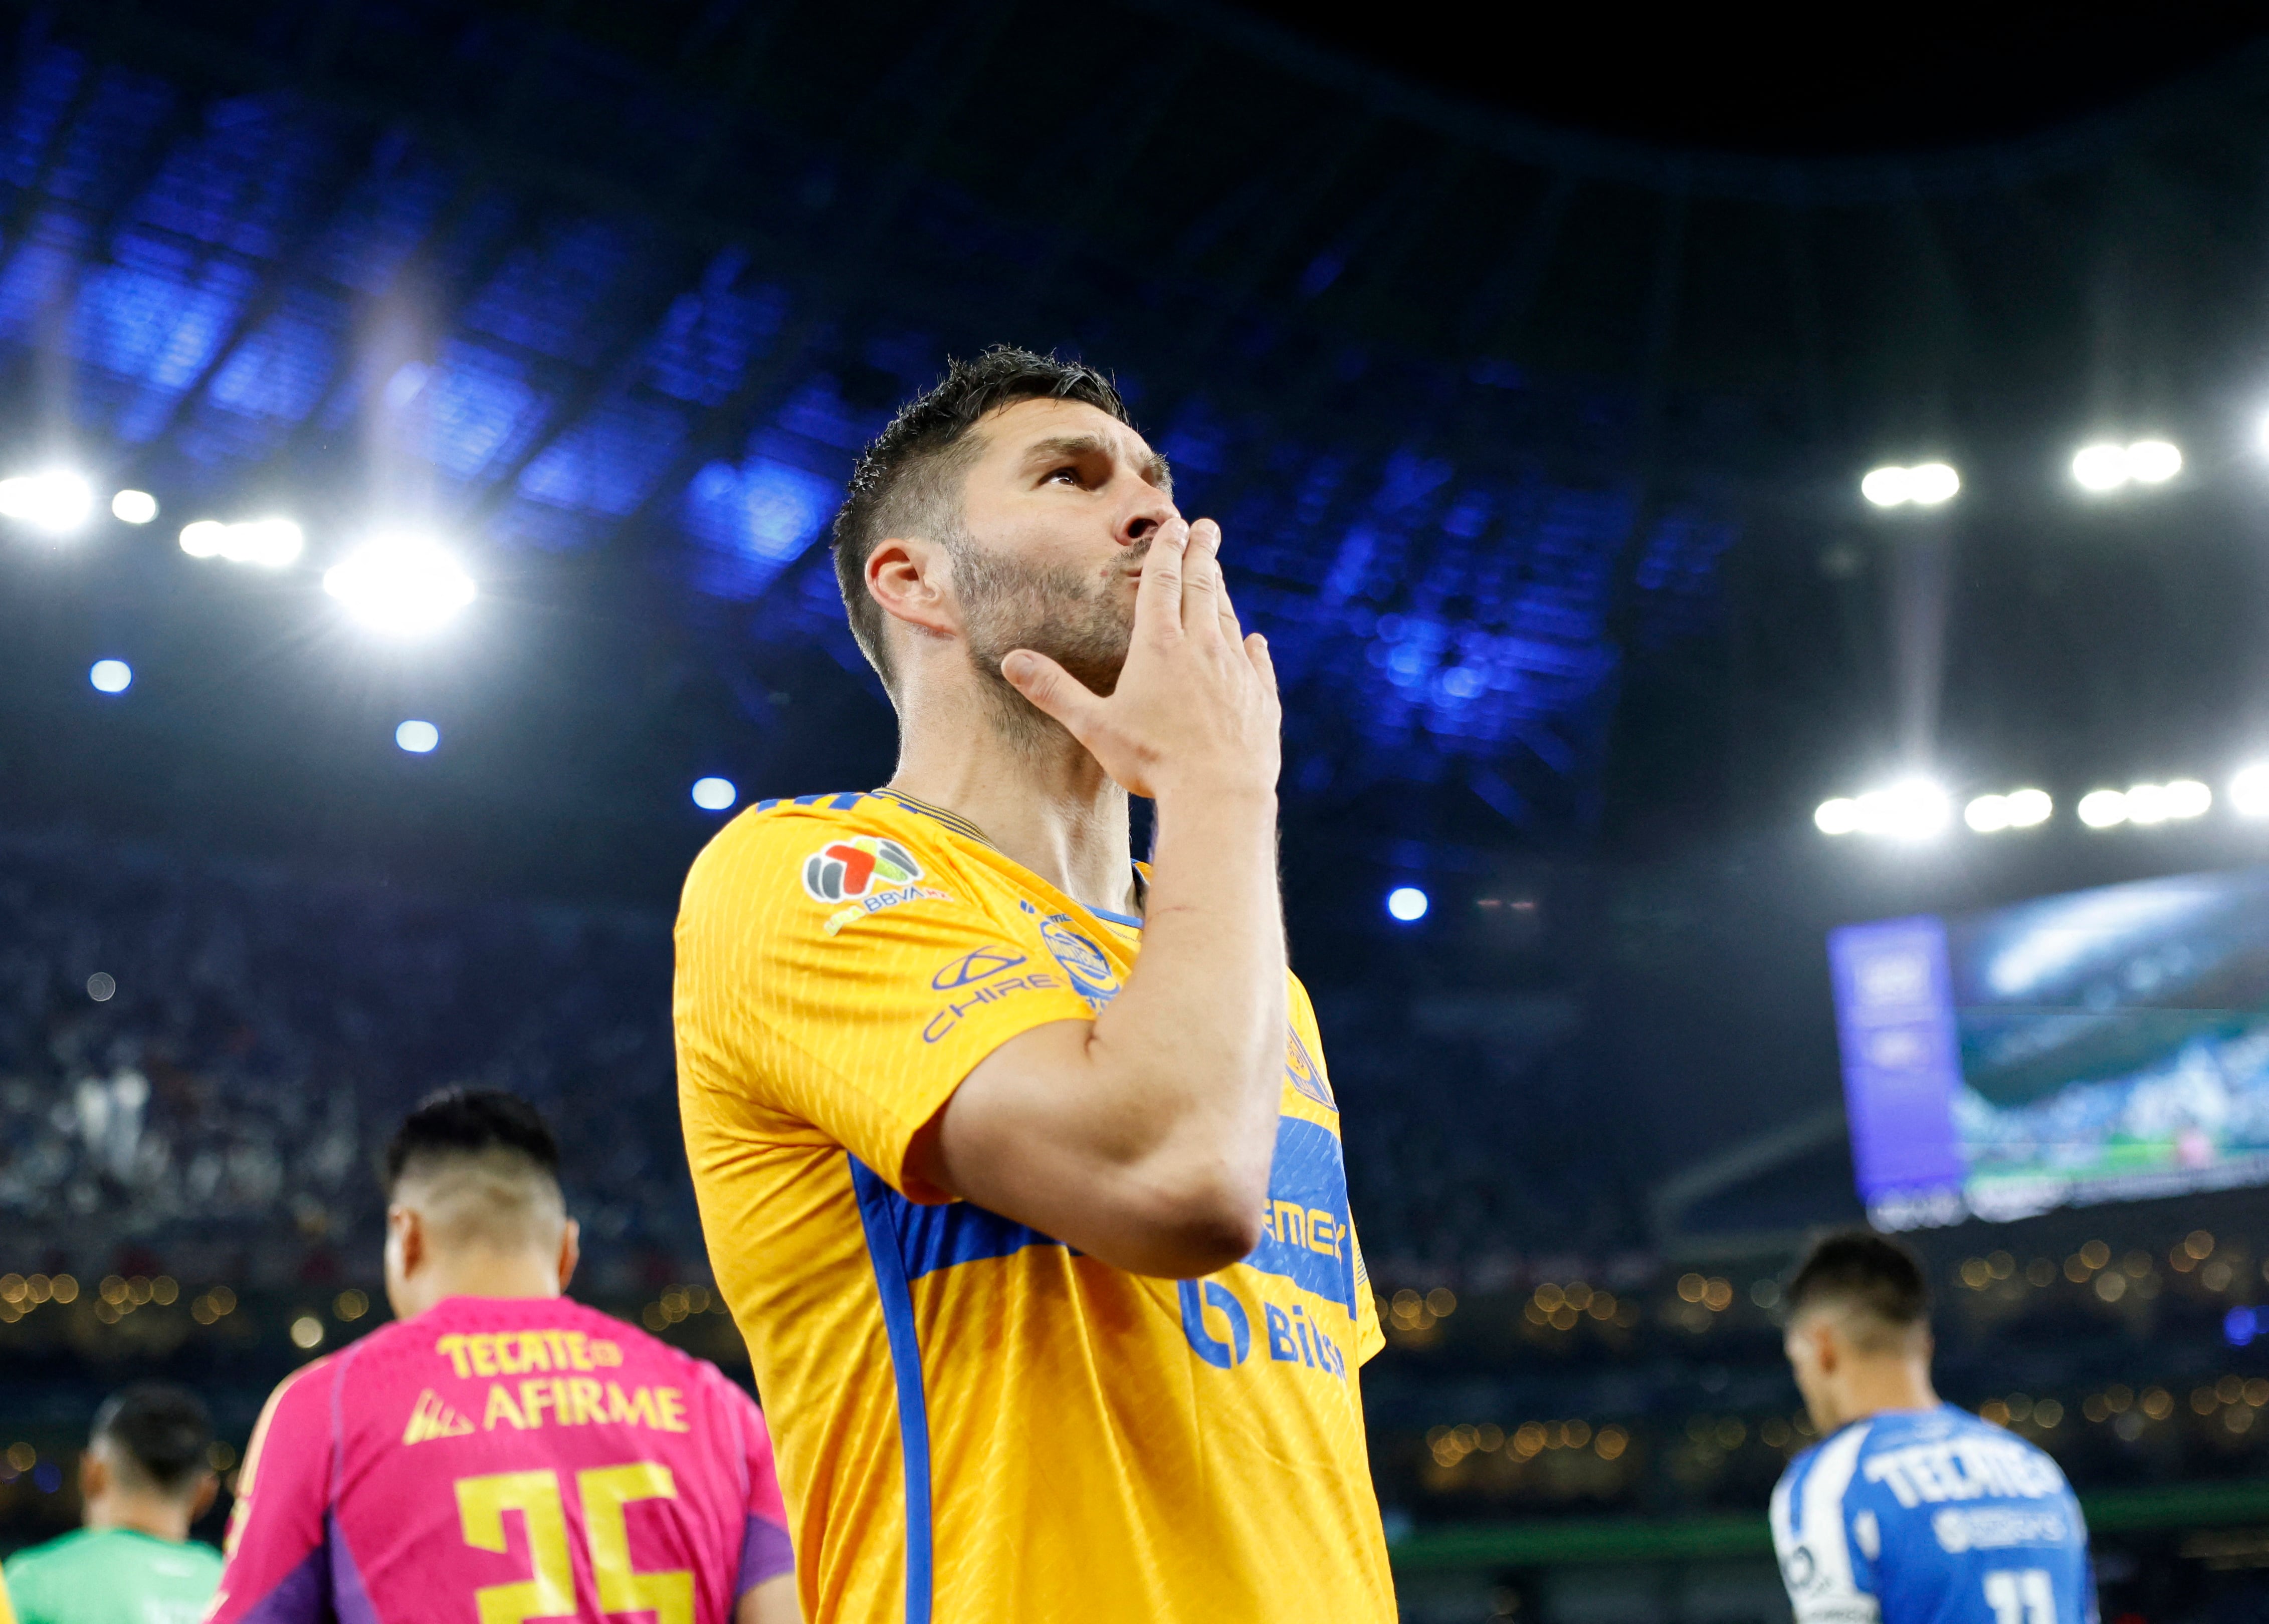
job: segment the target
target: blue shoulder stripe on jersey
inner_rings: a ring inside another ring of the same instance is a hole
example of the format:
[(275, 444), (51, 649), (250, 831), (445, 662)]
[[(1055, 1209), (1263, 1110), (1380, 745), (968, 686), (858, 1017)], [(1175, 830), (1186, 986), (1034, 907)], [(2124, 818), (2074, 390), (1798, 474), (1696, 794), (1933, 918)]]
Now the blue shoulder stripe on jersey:
[(814, 794), (794, 797), (794, 804), (802, 807), (812, 806), (828, 798), (826, 794)]
[(1089, 911), (1100, 919), (1127, 927), (1140, 930), (1144, 923), (1142, 919), (1113, 912), (1098, 907), (1090, 907)]
[(863, 792), (847, 792), (836, 795), (829, 803), (831, 809), (840, 811), (852, 809), (866, 797)]
[[(876, 1185), (872, 1199), (888, 1219), (898, 1249), (898, 1261), (909, 1281), (963, 1263), (1008, 1256), (1033, 1246), (1060, 1246), (1065, 1244), (1037, 1230), (966, 1202), (926, 1205), (909, 1201), (867, 1170), (861, 1169)], [(861, 1190), (862, 1203), (870, 1198)]]
[(907, 1624), (930, 1624), (933, 1585), (933, 1538), (930, 1445), (920, 1353), (901, 1238), (891, 1203), (910, 1207), (859, 1158), (846, 1155), (881, 1304), (894, 1377), (899, 1420), (905, 1523), (905, 1619)]

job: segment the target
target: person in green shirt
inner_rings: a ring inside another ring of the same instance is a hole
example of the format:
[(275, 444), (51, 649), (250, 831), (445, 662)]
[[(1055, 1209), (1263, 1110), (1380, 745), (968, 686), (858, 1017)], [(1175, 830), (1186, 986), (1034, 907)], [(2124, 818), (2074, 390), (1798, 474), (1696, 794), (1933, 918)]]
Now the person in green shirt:
[(144, 1383), (128, 1387), (107, 1399), (96, 1415), (80, 1469), (85, 1527), (18, 1554), (4, 1563), (5, 1591), (12, 1599), (18, 1624), (198, 1624), (208, 1606), (223, 1568), (220, 1552), (188, 1538), (191, 1524), (211, 1506), (218, 1487), (207, 1455), (213, 1439), (210, 1416), (195, 1395), (167, 1384)]

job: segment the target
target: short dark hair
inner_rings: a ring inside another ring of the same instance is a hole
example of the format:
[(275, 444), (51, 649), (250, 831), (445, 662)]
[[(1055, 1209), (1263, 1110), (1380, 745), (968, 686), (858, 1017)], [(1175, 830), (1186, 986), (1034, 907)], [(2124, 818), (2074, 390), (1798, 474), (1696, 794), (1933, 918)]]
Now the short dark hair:
[(131, 1384), (108, 1398), (96, 1413), (90, 1432), (90, 1443), (110, 1443), (124, 1454), (129, 1465), (161, 1493), (178, 1495), (191, 1490), (211, 1467), (208, 1455), (214, 1436), (207, 1406), (192, 1392), (170, 1384), (146, 1382)]
[(947, 372), (929, 390), (902, 405), (885, 429), (864, 449), (851, 476), (848, 496), (833, 521), (832, 550), (838, 581), (854, 637), (888, 688), (892, 680), (883, 638), (883, 613), (865, 586), (864, 572), (874, 548), (891, 534), (931, 533), (942, 519), (959, 510), (955, 476), (965, 474), (977, 450), (969, 433), (982, 418), (996, 410), (1029, 399), (1060, 399), (1086, 403), (1124, 423), (1131, 423), (1123, 400), (1110, 376), (1082, 363), (1003, 344), (992, 346), (972, 360), (949, 359)]
[(557, 1141), (541, 1114), (526, 1101), (505, 1090), (451, 1089), (432, 1094), (408, 1115), (394, 1135), (385, 1152), (384, 1186), (389, 1199), (413, 1164), (456, 1156), (472, 1156), (500, 1152), (522, 1157), (550, 1178), (557, 1179), (560, 1158)]
[(1925, 1272), (1915, 1257), (1906, 1247), (1871, 1230), (1851, 1229), (1826, 1236), (1811, 1248), (1787, 1289), (1785, 1298), (1791, 1320), (1814, 1307), (1833, 1303), (1852, 1309), (1892, 1332), (1904, 1332), (1928, 1324), (1931, 1296)]

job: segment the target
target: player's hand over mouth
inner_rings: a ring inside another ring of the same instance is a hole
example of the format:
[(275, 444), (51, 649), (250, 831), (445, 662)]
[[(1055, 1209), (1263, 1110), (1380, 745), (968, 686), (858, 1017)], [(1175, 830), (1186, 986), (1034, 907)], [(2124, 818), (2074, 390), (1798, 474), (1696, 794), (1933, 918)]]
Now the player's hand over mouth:
[(1209, 518), (1188, 523), (1177, 518), (1163, 528), (1149, 545), (1138, 586), (1130, 646), (1120, 679), (1111, 696), (1098, 695), (1046, 656), (1031, 650), (1014, 650), (1002, 660), (1002, 675), (1031, 704), (1063, 726), (1127, 792), (1155, 800), (1273, 795), (1281, 764), (1281, 714), (1275, 679), (1265, 638), (1243, 632), (1229, 597), (1219, 563), (1220, 529)]

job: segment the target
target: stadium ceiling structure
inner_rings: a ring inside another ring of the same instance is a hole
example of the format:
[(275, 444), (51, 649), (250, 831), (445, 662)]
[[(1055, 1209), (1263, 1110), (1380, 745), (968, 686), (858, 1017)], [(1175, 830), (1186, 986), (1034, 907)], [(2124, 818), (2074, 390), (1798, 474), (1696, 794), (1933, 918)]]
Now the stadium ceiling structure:
[[(728, 758), (750, 794), (818, 788), (887, 761), (887, 718), (844, 630), (822, 535), (856, 448), (952, 354), (1000, 340), (1075, 351), (1115, 370), (1191, 504), (1223, 520), (1235, 582), (1290, 683), (1289, 805), (1401, 835), (1571, 842), (1595, 829), (1619, 781), (1713, 738), (1850, 728), (1872, 704), (1873, 646), (1845, 594), (1857, 474), (1879, 450), (1964, 444), (2020, 458), (2095, 414), (2191, 427), (2256, 363), (2266, 204), (2262, 49), (2223, 41), (2170, 83), (2121, 85), (2052, 128), (1959, 149), (1815, 155), (1705, 151), (1543, 122), (1359, 59), (1254, 13), (1181, 0), (1134, 0), (1083, 34), (1027, 0), (944, 6), (390, 1), (6, 4), (0, 108), (0, 452), (15, 460), (63, 454), (165, 499), (167, 519), (288, 508), (320, 552), (381, 515), (457, 538), (484, 584), (589, 632), (528, 685), (617, 739), (580, 779), (562, 767), (542, 793), (632, 823)], [(1829, 696), (1800, 718), (1753, 698), (1770, 676)]]

